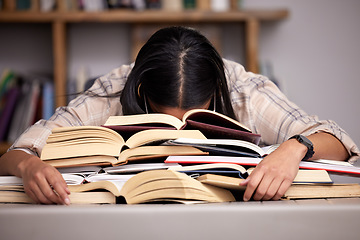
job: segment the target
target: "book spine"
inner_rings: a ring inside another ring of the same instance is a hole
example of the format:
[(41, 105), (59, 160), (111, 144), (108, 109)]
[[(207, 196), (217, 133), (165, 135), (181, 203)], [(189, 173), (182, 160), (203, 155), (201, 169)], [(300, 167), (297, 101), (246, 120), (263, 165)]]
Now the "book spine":
[(42, 118), (46, 120), (47, 120), (53, 115), (54, 111), (54, 90), (53, 83), (49, 82), (46, 82), (43, 86), (43, 109)]
[(19, 90), (18, 87), (15, 87), (10, 90), (9, 91), (6, 96), (6, 104), (4, 108), (1, 113), (0, 122), (0, 141), (4, 141), (6, 140), (6, 136), (8, 132), (8, 127), (13, 115), (16, 106), (16, 102), (18, 98), (19, 94)]
[(3, 7), (4, 11), (15, 11), (16, 9), (16, 1), (14, 0), (3, 0)]
[(31, 10), (31, 4), (32, 4), (31, 0), (16, 0), (16, 10), (23, 11), (27, 11)]

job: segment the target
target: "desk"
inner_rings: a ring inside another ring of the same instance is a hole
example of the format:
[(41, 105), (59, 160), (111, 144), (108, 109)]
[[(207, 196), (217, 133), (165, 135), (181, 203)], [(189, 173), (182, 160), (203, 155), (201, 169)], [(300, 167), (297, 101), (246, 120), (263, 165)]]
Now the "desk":
[(168, 205), (113, 205), (75, 206), (15, 205), (0, 205), (0, 239), (49, 239), (53, 240), (82, 239), (86, 240), (93, 239), (165, 239), (169, 240), (186, 239), (208, 240), (213, 239), (313, 239), (345, 239), (360, 239), (360, 198), (349, 199), (280, 201), (258, 202), (244, 202), (189, 205), (174, 204)]

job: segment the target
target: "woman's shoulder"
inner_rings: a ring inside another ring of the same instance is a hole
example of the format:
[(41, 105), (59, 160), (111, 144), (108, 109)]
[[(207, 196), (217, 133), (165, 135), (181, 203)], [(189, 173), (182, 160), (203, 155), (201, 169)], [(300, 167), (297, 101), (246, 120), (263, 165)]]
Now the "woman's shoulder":
[(227, 81), (234, 82), (239, 81), (244, 82), (250, 78), (256, 77), (259, 75), (254, 73), (246, 71), (245, 67), (241, 64), (231, 60), (225, 59), (223, 59), (225, 72), (226, 78), (229, 80)]
[(259, 74), (254, 73), (252, 72), (246, 71), (245, 67), (239, 63), (236, 62), (231, 60), (223, 59), (224, 65), (225, 75), (230, 89), (234, 88), (243, 90), (244, 87), (251, 89), (256, 86), (261, 82), (266, 82), (267, 78)]
[(265, 88), (269, 91), (278, 93), (279, 91), (275, 84), (271, 81), (265, 76), (246, 71), (244, 67), (240, 64), (233, 61), (224, 59), (225, 74), (230, 92), (234, 94), (241, 94), (249, 98), (253, 99), (257, 96), (261, 95), (260, 90)]
[(122, 90), (133, 67), (133, 63), (128, 65), (123, 65), (112, 70), (106, 74), (98, 78), (99, 84), (104, 88), (111, 89), (111, 92), (117, 92)]
[(125, 65), (125, 64), (112, 70), (103, 76), (102, 75), (103, 80), (121, 81), (125, 80), (126, 81), (128, 76), (130, 73), (133, 67), (133, 64), (131, 64)]
[(121, 65), (121, 66), (114, 69), (110, 72), (108, 74), (116, 78), (123, 79), (123, 78), (127, 78), (131, 71), (134, 65), (134, 63), (130, 63), (132, 64), (127, 64)]

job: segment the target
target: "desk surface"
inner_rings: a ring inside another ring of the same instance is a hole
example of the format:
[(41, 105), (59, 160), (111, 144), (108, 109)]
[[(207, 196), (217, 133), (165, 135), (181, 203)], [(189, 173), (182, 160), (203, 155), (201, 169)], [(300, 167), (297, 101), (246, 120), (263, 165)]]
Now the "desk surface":
[(360, 198), (352, 199), (330, 199), (258, 202), (245, 202), (187, 205), (176, 204), (164, 205), (157, 204), (137, 205), (88, 205), (56, 206), (34, 205), (14, 205), (8, 204), (0, 205), (0, 239), (49, 239), (53, 240), (80, 239), (167, 239), (207, 239), (295, 239), (360, 239)]

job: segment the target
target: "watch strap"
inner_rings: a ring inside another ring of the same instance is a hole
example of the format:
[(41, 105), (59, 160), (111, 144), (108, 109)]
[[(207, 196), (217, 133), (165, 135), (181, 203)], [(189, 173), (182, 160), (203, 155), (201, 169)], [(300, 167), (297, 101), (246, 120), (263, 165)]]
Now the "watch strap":
[(311, 141), (309, 139), (302, 135), (295, 135), (291, 137), (290, 136), (289, 140), (291, 139), (295, 139), (300, 143), (307, 147), (307, 152), (302, 160), (307, 160), (311, 158), (314, 154), (315, 153), (313, 149), (313, 145)]

